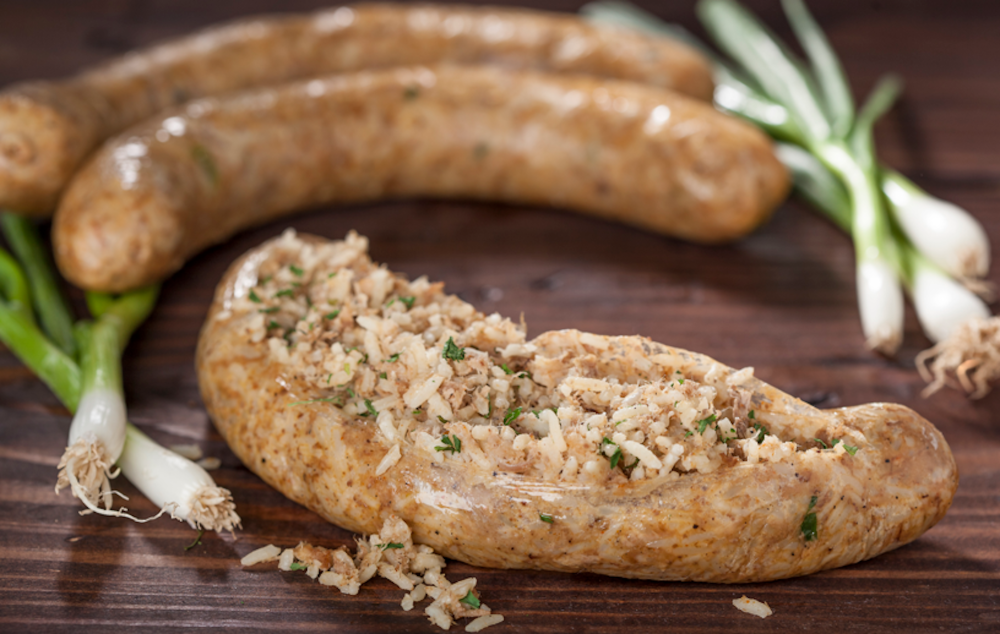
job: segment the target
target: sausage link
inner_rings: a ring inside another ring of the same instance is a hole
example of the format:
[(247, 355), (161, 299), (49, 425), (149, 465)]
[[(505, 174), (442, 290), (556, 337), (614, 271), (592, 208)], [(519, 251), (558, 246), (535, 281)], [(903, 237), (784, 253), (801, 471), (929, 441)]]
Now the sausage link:
[(73, 179), (56, 215), (52, 234), (58, 264), (66, 278), (83, 288), (120, 291), (159, 281), (178, 269), (193, 254), (243, 229), (309, 206), (419, 196), (485, 199), (572, 209), (698, 242), (719, 242), (742, 236), (760, 224), (787, 193), (788, 175), (772, 153), (770, 141), (756, 128), (714, 110), (711, 105), (646, 85), (576, 76), (464, 66), (435, 68), (419, 67), (347, 74), (233, 96), (201, 100), (149, 120), (108, 142)]
[(488, 64), (626, 79), (676, 90), (707, 101), (712, 95), (710, 64), (697, 52), (681, 43), (590, 24), (574, 16), (515, 9), (376, 4), (331, 9), (304, 16), (259, 17), (217, 27), (121, 57), (68, 80), (19, 84), (0, 92), (0, 205), (31, 215), (49, 215), (67, 182), (86, 156), (108, 137), (164, 109), (192, 99), (339, 72), (413, 64), (455, 63)]

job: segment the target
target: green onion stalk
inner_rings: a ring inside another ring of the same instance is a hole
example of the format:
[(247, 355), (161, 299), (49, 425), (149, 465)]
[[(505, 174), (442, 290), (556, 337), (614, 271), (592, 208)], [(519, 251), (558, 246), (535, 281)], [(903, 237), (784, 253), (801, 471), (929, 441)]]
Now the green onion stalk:
[(853, 237), (858, 261), (857, 283), (863, 330), (871, 348), (891, 354), (901, 342), (903, 315), (900, 283), (905, 285), (914, 303), (922, 327), (935, 346), (918, 356), (917, 367), (930, 384), (924, 394), (930, 394), (946, 384), (962, 387), (975, 398), (988, 392), (988, 382), (1000, 376), (1000, 325), (977, 294), (989, 297), (992, 288), (980, 278), (989, 270), (989, 242), (981, 225), (965, 210), (927, 194), (902, 175), (876, 162), (871, 132), (876, 120), (889, 109), (902, 88), (898, 78), (882, 78), (859, 113), (854, 112), (853, 98), (840, 63), (832, 48), (801, 0), (783, 0), (784, 9), (810, 63), (811, 71), (745, 9), (732, 0), (702, 0), (698, 7), (699, 16), (717, 43), (741, 68), (736, 69), (678, 26), (668, 24), (625, 2), (602, 2), (586, 5), (581, 11), (593, 20), (680, 39), (700, 49), (715, 62), (715, 106), (755, 123), (778, 141), (776, 152), (793, 176), (796, 191)]
[[(56, 492), (67, 486), (86, 507), (81, 513), (93, 513), (146, 521), (167, 513), (200, 529), (232, 531), (241, 524), (229, 491), (216, 485), (206, 471), (195, 463), (160, 446), (127, 421), (121, 373), (121, 353), (134, 330), (147, 318), (155, 303), (158, 291), (154, 286), (115, 297), (88, 292), (87, 299), (95, 320), (77, 322), (73, 328), (79, 362), (50, 340), (35, 322), (30, 296), (36, 285), (28, 282), (20, 263), (0, 248), (0, 339), (41, 379), (74, 415), (69, 434), (69, 446), (60, 461)], [(121, 473), (162, 510), (153, 517), (141, 520), (112, 505), (115, 493), (109, 482)], [(67, 315), (40, 320), (44, 323), (56, 323), (69, 314), (65, 301), (34, 302), (40, 312), (67, 310)], [(36, 269), (55, 278), (42, 250), (22, 252)]]

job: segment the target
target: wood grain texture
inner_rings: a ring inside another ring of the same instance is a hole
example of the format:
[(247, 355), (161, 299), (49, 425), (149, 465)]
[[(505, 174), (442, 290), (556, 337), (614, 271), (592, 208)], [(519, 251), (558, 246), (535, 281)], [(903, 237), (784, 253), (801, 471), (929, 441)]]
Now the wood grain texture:
[[(954, 505), (946, 518), (919, 541), (875, 560), (802, 579), (742, 586), (640, 582), (585, 575), (479, 570), (453, 561), (447, 570), (452, 580), (475, 574), (485, 600), (508, 621), (491, 632), (799, 631), (820, 632), (988, 632), (1000, 630), (1000, 426), (1000, 392), (974, 403), (951, 391), (924, 401), (912, 358), (928, 344), (910, 311), (904, 347), (894, 361), (870, 354), (863, 348), (854, 295), (854, 256), (848, 239), (794, 201), (783, 206), (771, 223), (741, 243), (725, 247), (699, 247), (567, 213), (497, 205), (434, 201), (408, 201), (323, 210), (248, 232), (198, 257), (166, 284), (156, 311), (129, 348), (125, 362), (125, 384), (132, 420), (163, 444), (196, 442), (223, 462), (216, 481), (232, 490), (245, 524), (237, 540), (211, 535), (186, 552), (196, 533), (180, 523), (163, 520), (143, 526), (77, 514), (78, 504), (66, 494), (54, 495), (55, 466), (64, 444), (70, 418), (41, 384), (26, 375), (6, 351), (0, 361), (0, 632), (76, 632), (109, 628), (213, 628), (218, 630), (432, 632), (421, 612), (399, 609), (402, 590), (376, 579), (350, 598), (298, 574), (239, 567), (238, 557), (265, 543), (292, 545), (302, 538), (324, 545), (350, 544), (352, 536), (283, 498), (242, 467), (214, 431), (200, 403), (193, 368), (194, 344), (215, 284), (234, 257), (288, 226), (336, 238), (354, 228), (372, 239), (372, 257), (414, 277), (425, 273), (484, 310), (525, 316), (531, 336), (551, 328), (571, 327), (607, 334), (643, 334), (659, 341), (705, 353), (733, 366), (754, 365), (760, 379), (824, 407), (890, 400), (910, 406), (938, 425), (953, 447), (962, 478)], [(856, 91), (862, 94), (884, 70), (901, 73), (907, 82), (906, 98), (878, 129), (881, 155), (934, 192), (968, 208), (983, 221), (994, 240), (1000, 237), (1000, 79), (994, 66), (1000, 54), (1000, 5), (987, 0), (941, 2), (816, 0), (810, 3), (842, 55)], [(58, 76), (123, 50), (239, 14), (318, 7), (316, 0), (196, 1), (192, 0), (11, 0), (0, 4), (0, 85), (23, 78)], [(690, 2), (647, 3), (647, 7), (698, 32)], [(743, 594), (769, 602), (776, 614), (765, 621), (735, 611), (730, 601)], [(750, 5), (787, 36), (777, 1), (755, 0)], [(137, 494), (128, 506), (139, 515), (153, 512), (150, 503)], [(575, 11), (579, 2), (548, 0), (542, 7)], [(120, 478), (116, 483), (128, 496), (135, 490)]]

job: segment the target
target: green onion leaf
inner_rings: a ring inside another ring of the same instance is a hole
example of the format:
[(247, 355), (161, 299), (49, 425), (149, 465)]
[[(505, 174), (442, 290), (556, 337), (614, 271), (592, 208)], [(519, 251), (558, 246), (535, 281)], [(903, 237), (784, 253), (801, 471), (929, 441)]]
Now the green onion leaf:
[(818, 96), (818, 92), (812, 80), (803, 70), (800, 63), (760, 21), (740, 4), (732, 0), (701, 0), (696, 8), (699, 17), (717, 45), (742, 66), (759, 84), (767, 96), (786, 107), (792, 119), (810, 140), (819, 142), (830, 138), (831, 128)]
[(290, 570), (296, 571), (301, 570), (308, 570), (308, 565), (298, 562), (292, 562), (290, 565)]
[(552, 515), (541, 513), (539, 517), (540, 517), (540, 520), (547, 523), (552, 524), (554, 523), (554, 519)]
[(296, 276), (301, 277), (304, 273), (303, 269), (291, 263), (289, 266), (290, 271)]
[(382, 544), (378, 547), (383, 551), (389, 549), (400, 549), (404, 548), (404, 544), (401, 543), (391, 542), (389, 543)]
[(854, 105), (850, 87), (842, 66), (825, 35), (818, 25), (802, 0), (782, 0), (783, 7), (795, 34), (809, 58), (835, 136), (845, 138), (851, 129), (854, 122)]

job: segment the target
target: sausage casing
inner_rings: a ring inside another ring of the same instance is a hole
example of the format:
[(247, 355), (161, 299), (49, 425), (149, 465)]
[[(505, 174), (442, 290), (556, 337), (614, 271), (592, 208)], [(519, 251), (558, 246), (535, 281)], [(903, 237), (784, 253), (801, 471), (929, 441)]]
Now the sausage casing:
[(11, 85), (0, 94), (0, 205), (28, 214), (49, 215), (66, 183), (85, 157), (105, 139), (159, 111), (191, 99), (333, 73), (405, 64), (480, 63), (627, 79), (680, 91), (706, 101), (712, 97), (711, 67), (699, 53), (679, 42), (593, 25), (575, 16), (516, 9), (375, 4), (325, 10), (307, 16), (272, 16), (247, 19), (138, 51), (66, 80)]
[(463, 66), (369, 71), (196, 102), (141, 124), (107, 143), (74, 178), (55, 217), (53, 237), (57, 261), (65, 277), (83, 288), (119, 291), (159, 281), (180, 267), (189, 256), (241, 229), (308, 206), (394, 197), (424, 196), (486, 199), (573, 209), (695, 241), (718, 242), (740, 237), (759, 225), (787, 193), (787, 173), (772, 153), (770, 141), (756, 128), (718, 112), (708, 104), (642, 84), (484, 67)]
[(254, 249), (235, 262), (221, 282), (199, 340), (197, 366), (204, 403), (216, 426), (242, 461), (277, 490), (346, 529), (371, 534), (391, 514), (411, 525), (415, 539), (450, 557), (480, 566), (594, 572), (625, 577), (734, 583), (780, 579), (858, 562), (911, 541), (942, 519), (959, 484), (955, 462), (945, 440), (935, 427), (905, 406), (881, 403), (824, 412), (708, 357), (635, 337), (608, 337), (573, 331), (551, 331), (526, 342), (523, 329), (498, 315), (486, 316), (422, 278), (409, 283), (367, 259), (366, 242), (355, 235), (335, 244), (287, 235)]

